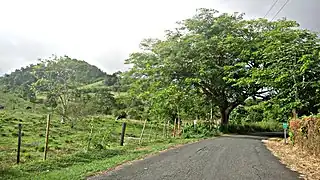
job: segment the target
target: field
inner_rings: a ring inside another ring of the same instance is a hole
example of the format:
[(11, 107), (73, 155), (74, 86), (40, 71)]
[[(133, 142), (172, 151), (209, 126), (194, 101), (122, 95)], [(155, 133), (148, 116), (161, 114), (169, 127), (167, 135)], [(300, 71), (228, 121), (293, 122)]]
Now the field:
[[(139, 146), (139, 139), (144, 121), (124, 120), (116, 121), (112, 116), (93, 116), (76, 121), (74, 127), (71, 127), (69, 122), (62, 124), (58, 115), (53, 114), (51, 120), (49, 138), (49, 148), (46, 161), (43, 160), (47, 118), (46, 110), (38, 104), (34, 109), (28, 109), (32, 104), (19, 98), (6, 94), (6, 97), (2, 96), (0, 97), (2, 104), (12, 104), (8, 102), (17, 102), (11, 106), (7, 106), (5, 110), (0, 110), (0, 150), (0, 169), (1, 179), (32, 179), (36, 176), (39, 179), (55, 179), (55, 177), (71, 179), (79, 179), (93, 172), (110, 168), (124, 161), (130, 160), (141, 157), (145, 154), (157, 151), (175, 144), (192, 141), (192, 139), (187, 140), (179, 139), (163, 138), (163, 125), (147, 122), (142, 140), (142, 144)], [(18, 130), (18, 123), (22, 123), (22, 139), (20, 165), (16, 165)], [(125, 136), (125, 142), (123, 147), (119, 146), (122, 122), (126, 122), (127, 126)], [(70, 174), (66, 174), (64, 170), (71, 170)]]

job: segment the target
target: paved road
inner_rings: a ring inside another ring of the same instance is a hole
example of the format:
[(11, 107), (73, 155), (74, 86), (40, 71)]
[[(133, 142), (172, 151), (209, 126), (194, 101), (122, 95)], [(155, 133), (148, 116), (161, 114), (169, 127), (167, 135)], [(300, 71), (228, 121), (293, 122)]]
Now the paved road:
[(176, 149), (170, 150), (166, 152), (126, 166), (118, 170), (109, 172), (107, 174), (93, 178), (96, 180), (243, 180), (291, 180), (298, 179), (299, 174), (291, 171), (281, 164), (264, 146), (261, 141), (262, 137), (252, 136), (235, 135), (227, 137), (225, 136), (213, 139), (208, 139), (197, 143), (186, 145)]

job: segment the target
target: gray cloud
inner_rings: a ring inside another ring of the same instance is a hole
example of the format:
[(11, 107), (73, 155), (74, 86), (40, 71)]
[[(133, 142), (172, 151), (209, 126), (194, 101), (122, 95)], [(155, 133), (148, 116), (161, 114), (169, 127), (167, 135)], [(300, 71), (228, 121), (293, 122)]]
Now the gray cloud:
[(32, 40), (9, 33), (0, 33), (0, 74), (9, 73), (7, 72), (12, 71), (19, 67), (28, 65), (28, 64), (36, 62), (38, 58), (49, 56), (52, 54), (51, 50), (53, 47), (49, 45)]
[(315, 31), (320, 32), (320, 23), (319, 19), (320, 15), (320, 1), (318, 0), (291, 0), (283, 11), (278, 15), (281, 16), (286, 16), (290, 19), (296, 20), (296, 21), (300, 23), (301, 27), (309, 29)]
[(92, 63), (98, 65), (96, 66), (103, 68), (101, 69), (108, 73), (112, 73), (118, 71), (124, 71), (128, 69), (129, 67), (128, 65), (124, 65), (124, 60), (129, 56), (121, 51), (108, 51), (110, 52), (101, 55), (96, 58), (95, 57), (95, 62)]
[[(284, 17), (288, 19), (297, 21), (301, 26), (302, 28), (306, 28), (315, 31), (320, 31), (320, 22), (317, 17), (320, 17), (320, 0), (290, 0), (289, 2), (277, 16), (276, 20), (277, 19)], [(276, 0), (223, 0), (224, 4), (229, 8), (241, 12), (245, 13), (247, 16), (256, 18), (259, 17), (263, 17), (275, 1)], [(279, 0), (278, 2), (266, 17), (270, 19), (274, 17), (280, 8), (284, 5), (287, 0)]]

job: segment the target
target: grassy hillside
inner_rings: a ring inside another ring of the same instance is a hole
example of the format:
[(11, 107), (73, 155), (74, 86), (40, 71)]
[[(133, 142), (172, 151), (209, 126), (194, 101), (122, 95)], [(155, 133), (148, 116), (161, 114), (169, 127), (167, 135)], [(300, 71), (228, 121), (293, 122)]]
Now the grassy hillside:
[(89, 84), (85, 85), (79, 88), (80, 89), (85, 89), (100, 88), (104, 88), (108, 87), (104, 84), (104, 80), (96, 82)]
[[(133, 107), (127, 117), (134, 118), (140, 118), (144, 108), (134, 106), (140, 105), (138, 101), (134, 103), (128, 102), (126, 89), (130, 86), (130, 82), (122, 82), (118, 72), (105, 77), (103, 72), (85, 62), (64, 57), (56, 61), (45, 62), (36, 66), (32, 65), (26, 68), (22, 68), (10, 74), (0, 78), (0, 105), (6, 107), (0, 110), (0, 179), (81, 179), (94, 172), (107, 169), (125, 161), (143, 157), (147, 153), (155, 152), (178, 143), (183, 143), (195, 140), (193, 135), (189, 133), (188, 139), (183, 139), (183, 135), (172, 138), (173, 124), (160, 124), (157, 119), (149, 120), (146, 124), (142, 138), (142, 143), (139, 143), (144, 121), (134, 120), (122, 120), (116, 121), (114, 116), (123, 115), (124, 111)], [(51, 117), (49, 140), (49, 148), (46, 162), (43, 158), (45, 142), (47, 116), (50, 111)], [(22, 124), (22, 139), (20, 165), (16, 165), (18, 132), (18, 124)], [(127, 122), (124, 146), (119, 146), (122, 122)], [(195, 130), (195, 134), (201, 133)]]
[[(72, 128), (65, 124), (61, 124), (58, 116), (54, 114), (51, 120), (49, 142), (48, 161), (42, 162), (44, 148), (46, 123), (46, 113), (35, 113), (17, 110), (6, 109), (0, 111), (0, 130), (1, 134), (0, 147), (0, 173), (5, 175), (6, 179), (28, 174), (31, 175), (45, 172), (48, 170), (56, 170), (73, 166), (77, 164), (84, 164), (101, 158), (105, 158), (120, 154), (120, 151), (113, 151), (113, 149), (119, 147), (119, 142), (122, 124), (124, 120), (116, 122), (114, 118), (106, 116), (100, 116), (90, 117), (76, 123), (75, 127)], [(138, 146), (138, 141), (143, 125), (140, 121), (127, 121), (127, 126), (125, 138), (125, 144), (126, 148)], [(144, 136), (143, 144), (149, 143), (150, 141), (154, 141), (162, 136), (162, 128), (154, 125), (147, 124)], [(17, 139), (18, 124), (21, 123), (23, 127), (22, 132), (21, 161), (21, 165), (15, 166), (16, 159)], [(17, 171), (11, 175), (10, 171)]]
[[(88, 167), (91, 162), (113, 157), (121, 156), (122, 157), (111, 161), (110, 167), (125, 160), (137, 157), (154, 150), (145, 151), (143, 150), (135, 152), (134, 148), (139, 147), (138, 142), (143, 125), (142, 121), (131, 121), (127, 120), (115, 121), (115, 118), (111, 116), (99, 115), (86, 117), (80, 120), (76, 120), (74, 127), (71, 127), (69, 121), (62, 125), (59, 115), (53, 114), (51, 119), (49, 141), (48, 161), (43, 161), (43, 156), (46, 128), (46, 121), (48, 110), (43, 104), (39, 103), (35, 104), (25, 100), (13, 92), (4, 91), (0, 91), (0, 104), (6, 108), (0, 111), (0, 169), (1, 179), (9, 179), (26, 178), (33, 179), (35, 174), (40, 174), (38, 178), (48, 176), (44, 173), (48, 171), (59, 171), (60, 177), (64, 174), (61, 168), (72, 168), (80, 166)], [(163, 144), (157, 148), (170, 144), (161, 140), (163, 131), (161, 125), (147, 124), (143, 138), (143, 146), (147, 145), (157, 140)], [(17, 144), (18, 136), (18, 123), (22, 123), (22, 140), (20, 165), (16, 165)], [(127, 125), (125, 137), (125, 148), (119, 147), (119, 141), (123, 121), (127, 121)], [(90, 89), (104, 86), (102, 80), (83, 87), (84, 88)], [(79, 177), (94, 170), (87, 170), (79, 169), (74, 172)], [(126, 151), (131, 154), (126, 155)]]
[(11, 111), (16, 112), (26, 112), (27, 106), (28, 107), (36, 108), (28, 111), (27, 112), (33, 112), (37, 111), (37, 112), (45, 110), (44, 106), (40, 105), (35, 105), (32, 103), (23, 99), (12, 93), (7, 92), (7, 93), (0, 91), (0, 105), (5, 106), (5, 109), (11, 112)]
[[(101, 81), (100, 81), (86, 85), (80, 87), (79, 89), (85, 90), (94, 89), (103, 89), (110, 90), (110, 87), (112, 90), (112, 87), (108, 86), (105, 85), (104, 80), (103, 80)], [(111, 92), (115, 97), (124, 96), (128, 93), (126, 92), (121, 92), (111, 91)]]

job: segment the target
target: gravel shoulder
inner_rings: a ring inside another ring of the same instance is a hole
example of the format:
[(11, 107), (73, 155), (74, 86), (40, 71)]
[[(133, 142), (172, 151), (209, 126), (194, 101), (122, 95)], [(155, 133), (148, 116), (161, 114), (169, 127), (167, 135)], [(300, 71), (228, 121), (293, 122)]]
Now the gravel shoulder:
[(251, 179), (276, 180), (274, 179), (290, 180), (299, 179), (299, 174), (290, 170), (280, 163), (278, 159), (271, 154), (261, 141), (264, 138), (257, 136), (233, 135), (231, 136), (224, 136), (217, 138), (204, 140), (199, 142), (182, 146), (175, 149), (172, 149), (151, 157), (122, 166), (104, 174), (89, 178), (95, 180), (169, 180), (173, 179), (178, 180), (192, 180), (196, 179), (203, 180), (208, 180), (217, 179), (222, 180), (237, 179), (242, 180)]
[(267, 141), (265, 141), (265, 143), (268, 148), (275, 156), (279, 158), (281, 162), (291, 169), (298, 172), (304, 175), (300, 175), (305, 179), (312, 180), (320, 180), (320, 156), (313, 155), (307, 152), (303, 151), (302, 151), (297, 147), (288, 144), (284, 145), (283, 139), (270, 139)]

